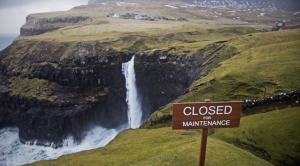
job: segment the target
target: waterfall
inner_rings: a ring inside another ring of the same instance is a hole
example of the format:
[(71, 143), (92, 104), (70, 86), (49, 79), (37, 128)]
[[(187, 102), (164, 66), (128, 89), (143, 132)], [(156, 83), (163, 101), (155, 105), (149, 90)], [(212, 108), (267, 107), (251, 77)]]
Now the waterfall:
[(135, 73), (134, 68), (134, 55), (131, 60), (129, 62), (125, 63), (122, 64), (122, 71), (125, 77), (126, 83), (126, 90), (127, 88), (126, 97), (126, 101), (128, 105), (128, 124), (129, 124), (131, 128), (138, 128), (141, 124), (142, 112), (140, 103), (138, 99), (136, 85)]
[(81, 142), (77, 144), (74, 140), (72, 136), (67, 137), (63, 142), (63, 147), (56, 149), (52, 148), (54, 143), (49, 143), (50, 147), (39, 146), (35, 144), (37, 144), (38, 140), (35, 140), (31, 146), (31, 142), (26, 142), (26, 144), (22, 144), (19, 139), (19, 129), (16, 127), (6, 127), (0, 130), (0, 147), (1, 151), (0, 156), (0, 165), (8, 165), (17, 166), (26, 164), (41, 160), (55, 159), (62, 155), (78, 152), (80, 151), (93, 149), (98, 147), (102, 147), (109, 143), (119, 132), (129, 127), (129, 125), (133, 128), (138, 128), (141, 123), (141, 119), (142, 115), (141, 106), (138, 100), (137, 91), (135, 83), (134, 57), (128, 62), (122, 64), (122, 71), (124, 75), (126, 80), (126, 84), (127, 92), (126, 101), (128, 104), (128, 125), (124, 125), (119, 127), (115, 129), (106, 129), (100, 126), (95, 126), (92, 130), (88, 131), (85, 137)]

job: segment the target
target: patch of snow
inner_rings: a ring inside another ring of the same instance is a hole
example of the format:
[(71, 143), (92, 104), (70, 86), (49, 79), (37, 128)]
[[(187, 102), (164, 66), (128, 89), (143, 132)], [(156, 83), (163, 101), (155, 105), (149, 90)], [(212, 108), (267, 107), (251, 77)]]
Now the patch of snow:
[(300, 14), (300, 11), (296, 12), (292, 15), (295, 15)]
[(261, 16), (263, 16), (267, 13), (260, 13)]
[(133, 3), (121, 2), (117, 2), (115, 3), (119, 6), (126, 5), (137, 5), (139, 3)]
[(192, 5), (188, 4), (184, 4), (179, 6), (182, 8), (188, 8), (188, 7), (192, 8), (198, 6), (193, 4)]
[(164, 6), (176, 9), (177, 9), (179, 8), (169, 5), (164, 5)]

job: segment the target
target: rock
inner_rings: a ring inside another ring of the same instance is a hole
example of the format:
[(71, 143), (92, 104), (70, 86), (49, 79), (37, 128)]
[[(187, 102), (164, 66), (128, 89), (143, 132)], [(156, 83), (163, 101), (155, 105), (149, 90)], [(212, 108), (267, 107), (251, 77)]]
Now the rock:
[(68, 26), (72, 24), (72, 25), (77, 24), (82, 24), (86, 21), (91, 20), (91, 18), (84, 16), (78, 16), (64, 17), (44, 18), (36, 19), (30, 15), (26, 17), (26, 22), (21, 28), (20, 32), (21, 36), (28, 36), (39, 35), (49, 31), (56, 30), (60, 28)]
[(284, 102), (294, 100), (296, 100), (300, 98), (300, 90), (296, 90), (286, 93), (280, 93), (276, 95), (270, 97), (266, 97), (261, 100), (245, 100), (243, 103), (243, 110), (259, 106), (273, 103), (278, 102)]
[[(20, 48), (22, 43), (14, 42), (11, 46), (0, 52), (0, 75), (2, 83), (0, 86), (0, 122), (12, 123), (19, 127), (19, 132), (20, 140), (25, 141), (30, 141), (38, 139), (39, 143), (46, 145), (47, 142), (54, 142), (58, 148), (64, 139), (71, 135), (79, 142), (84, 138), (85, 131), (89, 130), (91, 126), (99, 125), (108, 128), (115, 128), (122, 124), (127, 123), (127, 111), (125, 79), (122, 73), (122, 63), (129, 61), (134, 54), (119, 52), (110, 48), (108, 44), (96, 42), (88, 43), (80, 42), (76, 44), (70, 43), (41, 42), (26, 40), (27, 48)], [(202, 57), (203, 51), (198, 52), (197, 55), (174, 55), (170, 54), (166, 51), (157, 50), (152, 54), (135, 54), (135, 64), (136, 84), (143, 113), (145, 117), (150, 115), (161, 106), (173, 101), (185, 91), (195, 79), (199, 78), (201, 71), (205, 68), (204, 61)], [(28, 92), (21, 91), (15, 94), (11, 93), (11, 82), (18, 80), (24, 84), (22, 89), (29, 89)], [(26, 50), (32, 50), (24, 56), (19, 57), (11, 54), (16, 48)], [(180, 62), (174, 63), (161, 63), (159, 57), (164, 57), (176, 60), (176, 57), (180, 57)], [(150, 123), (159, 123), (171, 120), (173, 116), (169, 114), (163, 116)], [(30, 88), (31, 81), (44, 82)], [(25, 95), (32, 90), (30, 96)], [(26, 71), (25, 73), (17, 72), (19, 71)], [(188, 89), (185, 93), (190, 93)], [(209, 59), (211, 55), (206, 56)], [(35, 46), (39, 45), (39, 49)], [(28, 81), (25, 86), (25, 81)]]

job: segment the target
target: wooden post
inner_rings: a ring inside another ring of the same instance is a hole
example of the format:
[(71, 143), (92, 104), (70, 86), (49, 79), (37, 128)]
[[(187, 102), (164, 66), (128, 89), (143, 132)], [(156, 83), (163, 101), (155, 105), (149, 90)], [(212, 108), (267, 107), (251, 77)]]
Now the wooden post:
[(205, 162), (205, 157), (206, 149), (207, 141), (208, 129), (202, 129), (201, 140), (200, 151), (199, 166), (204, 166)]
[[(199, 162), (199, 166), (204, 166), (205, 162), (206, 148), (207, 144), (208, 128), (224, 128), (239, 127), (243, 101), (219, 102), (212, 102), (208, 99), (205, 99), (205, 102), (201, 102), (193, 103), (190, 102), (186, 103), (173, 103), (172, 127), (173, 130), (180, 129), (185, 129), (183, 130), (192, 129), (202, 129), (201, 138), (200, 153)], [(217, 120), (226, 121), (226, 126), (222, 124), (212, 125), (204, 125), (200, 124), (196, 125), (192, 124), (191, 125), (192, 121), (197, 121), (202, 120), (208, 122), (208, 118), (210, 121)], [(208, 113), (207, 109), (212, 106), (216, 108), (217, 107), (224, 107), (224, 113), (227, 112), (226, 114), (218, 115), (216, 113), (207, 115)], [(195, 114), (193, 110), (199, 110), (199, 114)], [(203, 113), (203, 108), (206, 109), (206, 113)], [(230, 108), (230, 113), (228, 109), (225, 108)], [(200, 113), (201, 111), (202, 109), (202, 113)], [(215, 116), (208, 116), (213, 115)]]
[[(207, 141), (208, 129), (206, 128), (207, 129), (202, 129), (201, 138), (200, 152), (199, 165), (200, 166), (204, 166), (205, 162), (205, 157), (206, 149)], [(209, 99), (205, 99), (205, 102), (211, 102), (211, 100)]]

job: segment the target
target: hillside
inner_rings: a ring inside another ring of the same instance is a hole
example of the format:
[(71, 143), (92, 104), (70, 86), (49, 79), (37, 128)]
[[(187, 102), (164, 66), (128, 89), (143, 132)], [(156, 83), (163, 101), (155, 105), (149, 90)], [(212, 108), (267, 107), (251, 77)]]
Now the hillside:
[[(128, 129), (120, 132), (114, 140), (105, 147), (63, 156), (56, 160), (42, 161), (33, 164), (41, 165), (58, 164), (72, 165), (79, 163), (86, 165), (100, 164), (109, 165), (133, 164), (138, 165), (197, 165), (199, 153), (200, 130), (171, 130), (172, 103), (203, 101), (208, 98), (214, 101), (243, 101), (250, 107), (244, 108), (240, 128), (210, 130), (210, 134), (207, 153), (207, 165), (291, 165), (299, 163), (298, 149), (299, 141), (295, 139), (300, 135), (297, 126), (298, 119), (300, 88), (300, 29), (268, 32), (276, 22), (286, 21), (286, 25), (295, 25), (300, 23), (298, 16), (294, 11), (266, 11), (263, 15), (261, 10), (241, 10), (234, 8), (220, 8), (195, 6), (183, 7), (186, 2), (180, 1), (143, 1), (133, 0), (129, 2), (106, 2), (95, 5), (79, 6), (64, 12), (40, 13), (28, 15), (26, 24), (21, 28), (22, 34), (8, 47), (0, 52), (0, 126), (16, 125), (19, 129), (19, 141), (27, 145), (40, 145), (55, 148), (62, 148), (71, 135), (74, 143), (79, 145), (96, 125), (110, 130), (129, 124), (126, 81), (123, 64), (133, 59), (135, 83), (142, 114), (140, 129)], [(111, 12), (117, 12), (121, 14), (136, 12), (140, 15), (149, 15), (150, 19), (124, 19), (107, 16)], [(151, 19), (155, 16), (162, 16), (168, 19)], [(275, 94), (280, 99), (273, 103)]]
[[(201, 73), (201, 77), (195, 81), (188, 89), (193, 89), (173, 102), (183, 102), (196, 100), (202, 101), (206, 98), (212, 98), (216, 101), (229, 100), (241, 100), (262, 98), (264, 95), (269, 96), (286, 91), (290, 91), (290, 88), (299, 89), (299, 80), (297, 76), (299, 65), (299, 58), (298, 54), (299, 50), (299, 30), (264, 33), (253, 33), (232, 38), (229, 42), (222, 43), (223, 47), (211, 53), (207, 47), (213, 48), (212, 45), (203, 46), (202, 51), (206, 48), (208, 52), (202, 54), (204, 57), (209, 55), (211, 57), (202, 62), (205, 66)], [(299, 134), (297, 127), (299, 108), (299, 103), (296, 108), (268, 112), (270, 113), (259, 114), (243, 117), (241, 121), (240, 128), (210, 130), (210, 136), (208, 140), (208, 144), (206, 165), (228, 165), (230, 163), (241, 165), (266, 165), (264, 159), (275, 165), (296, 165), (299, 159), (297, 147), (300, 142), (296, 139)], [(172, 112), (170, 104), (164, 108), (152, 114), (151, 118), (142, 125), (142, 128), (151, 128), (149, 129), (126, 130), (122, 132), (110, 143), (105, 147), (92, 150), (64, 156), (56, 160), (42, 161), (33, 164), (42, 165), (66, 163), (71, 165), (74, 163), (92, 163), (121, 165), (124, 163), (139, 165), (172, 165), (175, 163), (181, 165), (197, 165), (198, 160), (200, 135), (199, 130), (186, 130), (173, 131), (170, 127), (170, 120), (163, 123), (155, 123), (155, 119)], [(293, 88), (290, 83), (285, 80), (293, 80)], [(222, 32), (222, 29), (217, 29), (213, 32)], [(179, 156), (178, 153), (183, 153), (183, 156)], [(256, 108), (251, 109), (254, 113)], [(211, 71), (206, 75), (202, 74)], [(254, 92), (254, 88), (259, 89)], [(285, 139), (286, 144), (282, 143)], [(292, 148), (285, 149), (287, 146)], [(189, 34), (180, 34), (184, 36)], [(148, 125), (151, 120), (151, 126)], [(260, 119), (259, 123), (256, 118)], [(212, 83), (210, 81), (214, 79)]]
[[(63, 156), (55, 160), (41, 161), (29, 165), (108, 165), (198, 165), (199, 157), (201, 132), (200, 134), (198, 131), (192, 130), (187, 131), (183, 130), (175, 131), (168, 127), (169, 128), (164, 128), (147, 130), (143, 129), (131, 130), (125, 130), (119, 133), (117, 137), (105, 147)], [(206, 165), (257, 165), (266, 166), (271, 164), (263, 160), (244, 150), (238, 148), (232, 145), (214, 138), (208, 138), (206, 157)]]
[[(219, 26), (248, 26), (263, 30), (264, 29), (270, 30), (274, 25), (285, 21), (287, 25), (297, 25), (300, 23), (298, 11), (283, 10), (277, 9), (277, 7), (281, 7), (286, 8), (286, 5), (294, 7), (290, 2), (270, 2), (266, 3), (260, 2), (255, 2), (248, 4), (244, 4), (246, 8), (238, 2), (230, 1), (230, 5), (225, 7), (215, 7), (210, 5), (215, 3), (209, 2), (205, 5), (187, 5), (186, 2), (165, 0), (161, 1), (148, 1), (132, 0), (127, 2), (108, 1), (96, 3), (89, 2), (96, 5), (79, 6), (67, 11), (61, 12), (39, 13), (27, 15), (26, 22), (21, 29), (21, 36), (27, 36), (38, 35), (61, 28), (68, 27), (72, 29), (78, 27), (74, 29), (81, 31), (77, 35), (97, 35), (113, 31), (127, 30), (127, 32), (144, 31), (151, 31), (162, 28), (166, 29), (179, 26), (178, 23), (174, 23), (174, 21), (169, 21), (155, 20), (154, 23), (145, 23), (145, 21), (129, 19), (122, 19), (106, 16), (111, 12), (115, 12), (120, 14), (131, 13), (135, 12), (140, 15), (146, 15), (152, 18), (156, 16), (162, 16), (173, 20), (181, 18), (185, 18), (189, 21), (180, 22), (181, 26), (185, 24)], [(138, 23), (141, 24), (139, 27), (130, 25)], [(219, 4), (223, 4), (218, 1), (213, 1)], [(290, 1), (296, 6), (294, 1)], [(268, 7), (272, 8), (269, 11)], [(150, 26), (147, 28), (143, 26)], [(71, 35), (69, 33), (65, 35)], [(75, 35), (73, 31), (72, 34)]]
[[(292, 31), (285, 31), (265, 33), (258, 33), (246, 35), (231, 39), (227, 44), (226, 48), (215, 53), (203, 64), (210, 64), (202, 72), (202, 77), (192, 83), (185, 95), (179, 97), (175, 100), (173, 102), (203, 101), (208, 98), (214, 101), (249, 100), (255, 100), (300, 88), (300, 81), (298, 75), (300, 67), (299, 64), (299, 34), (300, 30), (296, 30)], [(147, 124), (162, 116), (168, 114), (172, 114), (172, 102), (160, 110), (151, 115), (151, 116), (142, 126), (146, 128), (151, 127)], [(211, 70), (207, 75), (207, 70)]]
[[(300, 157), (299, 154), (299, 142), (298, 138), (300, 133), (298, 127), (300, 109), (298, 108), (278, 110), (272, 112), (243, 117), (239, 128), (223, 129), (215, 129), (208, 138), (206, 157), (206, 165), (298, 165)], [(154, 165), (198, 165), (201, 133), (197, 130), (173, 130), (169, 127), (156, 129), (148, 129), (124, 130), (111, 142), (105, 147), (63, 156), (55, 160), (41, 161), (29, 165), (81, 165), (79, 164), (88, 165)], [(263, 160), (264, 159), (271, 162), (271, 164)]]
[(241, 119), (241, 126), (238, 128), (224, 129), (215, 129), (214, 132), (215, 132), (211, 137), (220, 139), (243, 149), (245, 149), (259, 157), (264, 159), (275, 165), (295, 165), (295, 166), (300, 164), (300, 152), (299, 154), (300, 143), (298, 139), (300, 135), (300, 132), (296, 129), (300, 127), (299, 123), (300, 119), (300, 107), (296, 107), (294, 108), (289, 108), (282, 110), (276, 110), (268, 113), (258, 114), (247, 117)]

